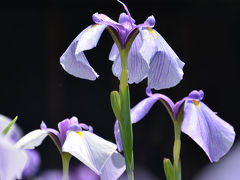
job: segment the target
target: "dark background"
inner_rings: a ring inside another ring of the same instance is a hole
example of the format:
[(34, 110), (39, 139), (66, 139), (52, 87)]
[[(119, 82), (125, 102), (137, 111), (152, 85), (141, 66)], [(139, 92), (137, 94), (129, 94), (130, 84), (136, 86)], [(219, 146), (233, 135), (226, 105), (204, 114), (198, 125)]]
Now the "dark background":
[[(119, 81), (111, 72), (112, 62), (107, 59), (113, 42), (107, 31), (103, 33), (97, 47), (85, 53), (92, 66), (100, 76), (96, 81), (89, 81), (76, 78), (65, 72), (60, 65), (59, 59), (73, 39), (85, 28), (92, 23), (92, 15), (96, 12), (103, 13), (117, 21), (120, 13), (124, 11), (123, 7), (115, 1), (75, 0), (61, 1), (54, 1), (28, 2), (19, 1), (17, 4), (11, 1), (0, 6), (0, 55), (1, 60), (0, 79), (1, 86), (0, 93), (0, 113), (10, 117), (19, 116), (18, 123), (26, 133), (32, 130), (39, 128), (41, 121), (45, 121), (48, 127), (57, 128), (57, 123), (66, 118), (77, 116), (80, 122), (92, 125), (95, 133), (104, 138), (114, 142), (113, 129), (115, 118), (112, 112), (109, 97), (110, 91), (117, 90)], [(175, 101), (187, 96), (192, 89), (202, 89), (205, 93), (204, 101), (213, 111), (217, 111), (219, 116), (234, 126), (237, 140), (239, 136), (239, 77), (240, 5), (239, 1), (229, 0), (208, 1), (204, 0), (187, 1), (181, 0), (160, 1), (154, 0), (136, 1), (125, 1), (133, 18), (136, 20), (136, 24), (143, 23), (148, 16), (154, 15), (156, 20), (155, 28), (166, 40), (178, 55), (186, 64), (184, 68), (184, 79), (174, 88), (158, 91), (167, 95)], [(162, 164), (163, 157), (172, 158), (173, 128), (171, 120), (162, 104), (157, 103), (143, 121), (133, 126), (134, 138), (134, 150), (135, 164), (145, 168), (161, 179), (165, 179)], [(210, 163), (204, 152), (190, 138), (182, 134), (182, 149), (181, 153), (183, 180), (190, 180), (206, 165)], [(48, 138), (38, 149), (42, 156), (42, 169), (61, 168), (61, 160), (56, 148)], [(130, 85), (132, 107), (146, 96), (145, 91), (147, 80), (137, 84)]]

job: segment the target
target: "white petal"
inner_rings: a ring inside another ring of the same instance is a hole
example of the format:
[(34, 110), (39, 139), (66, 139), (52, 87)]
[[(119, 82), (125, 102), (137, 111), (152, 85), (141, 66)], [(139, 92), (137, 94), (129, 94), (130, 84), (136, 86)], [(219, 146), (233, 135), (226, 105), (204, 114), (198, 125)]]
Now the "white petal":
[(16, 144), (17, 147), (23, 149), (33, 149), (41, 144), (44, 139), (45, 139), (48, 134), (48, 132), (47, 131), (38, 129), (39, 130), (35, 130), (27, 134), (19, 140)]
[(77, 45), (76, 49), (75, 54), (78, 54), (80, 52), (94, 48), (97, 44), (99, 40), (102, 33), (107, 26), (106, 25), (102, 25), (96, 24), (98, 25), (91, 25), (89, 26), (81, 32), (77, 39), (78, 42)]
[(112, 155), (115, 151), (117, 147), (116, 145), (90, 132), (86, 131), (81, 131), (81, 135), (75, 132), (71, 131), (69, 131), (67, 135), (67, 137), (63, 146), (62, 149), (63, 152), (68, 152), (72, 155), (78, 159), (99, 175), (102, 173), (102, 170), (108, 160)]
[(0, 179), (3, 180), (13, 180), (17, 178), (21, 178), (22, 174), (22, 173), (27, 162), (27, 155), (23, 150), (19, 149), (12, 143), (6, 138), (5, 138), (1, 136), (0, 139)]
[(109, 60), (114, 61), (119, 57), (119, 51), (117, 46), (116, 43), (114, 43), (111, 49), (109, 56)]
[(110, 159), (107, 162), (102, 171), (102, 174), (100, 176), (102, 180), (115, 180), (119, 178), (125, 170), (126, 168), (125, 164), (125, 160), (123, 156), (119, 153), (116, 150), (112, 155)]

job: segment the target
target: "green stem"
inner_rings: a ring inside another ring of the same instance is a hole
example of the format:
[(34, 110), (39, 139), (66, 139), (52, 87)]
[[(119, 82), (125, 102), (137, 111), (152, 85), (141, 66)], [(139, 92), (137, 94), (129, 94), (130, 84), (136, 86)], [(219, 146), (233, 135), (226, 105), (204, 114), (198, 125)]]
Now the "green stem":
[(120, 81), (119, 91), (121, 108), (119, 123), (120, 134), (121, 136), (124, 154), (125, 156), (126, 168), (129, 180), (134, 180), (134, 176), (133, 169), (134, 171), (133, 151), (133, 139), (132, 126), (130, 112), (130, 96), (128, 82), (128, 67), (127, 62), (128, 54), (128, 50), (124, 49), (120, 50), (121, 61), (121, 65), (122, 69)]
[(70, 156), (72, 155), (66, 152), (64, 153), (63, 153), (61, 157), (62, 157), (62, 161), (63, 171), (63, 176), (62, 180), (68, 180), (69, 178), (69, 163), (71, 159), (72, 156)]
[(173, 150), (173, 165), (175, 176), (174, 175), (175, 179), (176, 180), (181, 180), (181, 169), (180, 158), (181, 142), (181, 121), (175, 121), (174, 124), (174, 130), (175, 138)]

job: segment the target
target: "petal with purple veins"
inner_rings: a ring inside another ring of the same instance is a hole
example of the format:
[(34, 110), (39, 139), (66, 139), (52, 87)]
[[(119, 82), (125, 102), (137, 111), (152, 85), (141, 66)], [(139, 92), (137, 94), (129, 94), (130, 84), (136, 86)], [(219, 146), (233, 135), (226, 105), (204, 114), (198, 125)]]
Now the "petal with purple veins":
[(178, 84), (181, 80), (183, 76), (183, 72), (182, 67), (183, 69), (184, 64), (178, 57), (175, 53), (167, 43), (157, 31), (153, 30), (154, 35), (155, 33), (156, 39), (156, 43), (158, 50), (152, 58), (150, 64), (148, 83), (149, 87), (152, 88), (159, 90), (159, 89), (168, 88), (172, 87)]
[[(138, 35), (137, 36), (133, 42), (131, 48), (129, 52), (128, 59), (128, 75), (129, 79), (128, 82), (131, 83), (138, 83), (144, 79), (147, 75), (149, 68), (148, 64), (139, 52), (142, 42), (141, 37), (142, 36)], [(119, 78), (120, 80), (121, 72), (121, 61), (120, 56), (117, 56), (116, 50), (114, 50), (113, 49), (111, 57), (116, 58), (113, 64), (112, 68), (113, 74)], [(115, 51), (115, 55), (113, 52), (114, 51)]]
[(216, 162), (224, 155), (228, 152), (233, 143), (235, 137), (235, 133), (232, 126), (223, 120), (215, 114), (212, 110), (207, 107), (204, 103), (200, 102), (198, 106), (191, 101), (191, 100), (185, 102), (184, 112), (184, 116), (181, 128), (182, 132), (183, 132), (192, 138), (205, 152), (209, 158), (211, 162)]
[(99, 175), (101, 174), (103, 168), (108, 160), (112, 155), (115, 151), (117, 147), (116, 145), (90, 132), (86, 131), (76, 132), (72, 131), (68, 131), (67, 137), (62, 149), (63, 152), (67, 152), (69, 153), (78, 159)]
[(60, 58), (60, 62), (65, 71), (66, 71), (70, 74), (77, 77), (90, 80), (95, 80), (98, 76), (98, 75), (91, 66), (88, 61), (83, 52), (85, 50), (91, 49), (96, 46), (99, 39), (103, 31), (106, 27), (106, 25), (90, 25), (79, 34), (70, 45), (68, 48)]
[(123, 156), (119, 153), (116, 151), (112, 154), (111, 158), (109, 158), (104, 167), (102, 170), (101, 176), (100, 174), (101, 179), (108, 180), (117, 180), (122, 174), (125, 170), (126, 168), (125, 164), (125, 160)]

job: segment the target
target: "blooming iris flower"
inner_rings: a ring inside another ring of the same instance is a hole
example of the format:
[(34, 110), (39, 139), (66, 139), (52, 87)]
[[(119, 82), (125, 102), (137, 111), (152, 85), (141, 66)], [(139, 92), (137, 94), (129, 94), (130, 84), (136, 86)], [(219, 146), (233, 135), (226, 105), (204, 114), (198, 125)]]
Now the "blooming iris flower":
[[(133, 124), (141, 120), (149, 111), (154, 104), (159, 100), (166, 106), (173, 120), (177, 120), (178, 116), (183, 108), (183, 117), (181, 127), (181, 131), (189, 136), (204, 150), (211, 162), (216, 162), (224, 155), (228, 152), (234, 142), (235, 134), (233, 127), (219, 117), (206, 105), (202, 101), (204, 94), (202, 90), (198, 91), (194, 90), (186, 97), (174, 104), (173, 101), (166, 96), (158, 93), (152, 94), (151, 89), (147, 88), (146, 92), (149, 97), (146, 98), (140, 102), (133, 108), (131, 110), (131, 120)], [(115, 135), (119, 150), (121, 151), (122, 149), (121, 141), (118, 126), (118, 121), (115, 124)]]
[(73, 41), (61, 57), (60, 62), (65, 71), (74, 76), (85, 79), (94, 80), (98, 77), (98, 75), (89, 63), (83, 51), (95, 48), (102, 33), (106, 29), (109, 31), (115, 42), (112, 48), (109, 56), (109, 60), (113, 61), (112, 71), (114, 75), (120, 79), (121, 71), (121, 60), (119, 51), (123, 49), (127, 48), (128, 44), (133, 40), (128, 56), (128, 83), (139, 83), (148, 76), (148, 85), (150, 88), (159, 89), (168, 88), (174, 86), (179, 83), (183, 75), (182, 67), (183, 69), (184, 64), (175, 53), (159, 33), (155, 30), (153, 28), (155, 24), (155, 20), (154, 16), (149, 16), (143, 24), (136, 25), (134, 20), (131, 16), (125, 4), (119, 1), (124, 7), (127, 13), (120, 13), (119, 22), (114, 21), (104, 14), (95, 13), (92, 18), (95, 24), (90, 25), (79, 34)]
[(16, 147), (15, 142), (7, 138), (0, 135), (0, 179), (3, 180), (13, 180), (17, 178), (21, 178), (22, 177), (22, 173), (26, 164), (27, 163), (28, 157), (25, 151), (20, 149)]
[(78, 123), (78, 120), (75, 116), (70, 119), (66, 119), (58, 124), (59, 133), (57, 130), (49, 128), (43, 122), (40, 129), (35, 130), (29, 133), (17, 142), (17, 146), (24, 149), (32, 149), (40, 145), (48, 134), (54, 141), (60, 153), (68, 152), (86, 165), (91, 169), (97, 174), (100, 175), (101, 179), (108, 180), (113, 180), (118, 178), (125, 170), (125, 166), (124, 159), (121, 154), (116, 151), (117, 147), (116, 145), (110, 142), (105, 140), (98, 136), (93, 133), (91, 126), (86, 126), (88, 125), (82, 123)]
[(26, 152), (16, 147), (15, 142), (15, 140), (21, 136), (21, 130), (15, 125), (12, 126), (7, 135), (3, 136), (1, 133), (5, 128), (11, 121), (10, 119), (0, 114), (0, 179), (5, 180), (13, 180), (17, 178), (21, 178), (24, 170), (28, 161), (28, 156)]

